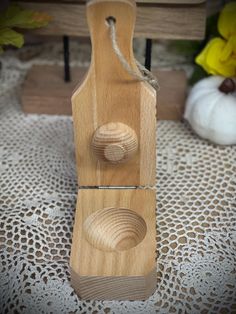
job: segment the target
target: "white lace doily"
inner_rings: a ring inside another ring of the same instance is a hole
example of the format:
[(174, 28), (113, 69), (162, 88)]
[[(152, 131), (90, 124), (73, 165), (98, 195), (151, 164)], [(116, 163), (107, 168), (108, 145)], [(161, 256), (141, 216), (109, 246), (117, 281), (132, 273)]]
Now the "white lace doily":
[(236, 186), (236, 147), (220, 147), (199, 139), (184, 123), (163, 121), (158, 122), (157, 169), (158, 178), (157, 191), (157, 246), (158, 256), (157, 263), (158, 283), (156, 292), (146, 302), (84, 301), (80, 300), (71, 287), (68, 263), (70, 252), (73, 223), (77, 193), (77, 186), (71, 117), (38, 115), (26, 115), (20, 110), (19, 91), (25, 74), (30, 63), (19, 62), (11, 53), (2, 57), (3, 66), (0, 76), (0, 260), (0, 313), (51, 313), (56, 314), (65, 313), (132, 313), (136, 314), (167, 313), (236, 313)]

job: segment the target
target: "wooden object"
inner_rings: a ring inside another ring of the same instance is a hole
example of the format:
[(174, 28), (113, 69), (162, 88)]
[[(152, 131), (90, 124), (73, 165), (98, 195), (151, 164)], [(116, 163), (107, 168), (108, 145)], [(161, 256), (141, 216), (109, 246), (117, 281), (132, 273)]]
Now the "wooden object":
[(70, 263), (72, 279), (72, 284), (77, 293), (84, 299), (118, 299), (125, 300), (146, 299), (155, 291), (156, 285), (156, 264), (155, 260), (156, 240), (155, 197), (155, 192), (151, 190), (119, 189), (90, 189), (90, 190), (79, 190), (73, 236)]
[[(22, 89), (21, 100), (23, 111), (26, 113), (49, 114), (56, 114), (71, 115), (71, 104), (70, 100), (72, 92), (75, 88), (79, 81), (81, 81), (87, 71), (87, 68), (71, 68), (72, 80), (73, 81), (65, 83), (63, 79), (63, 68), (59, 66), (37, 65), (31, 68), (28, 73)], [(173, 70), (171, 71), (164, 71), (153, 69), (153, 72), (158, 78), (161, 88), (157, 95), (157, 118), (160, 120), (178, 120), (182, 119), (185, 104), (187, 85), (187, 79), (184, 71)]]
[[(91, 34), (91, 39), (93, 48), (90, 68), (86, 77), (82, 84), (74, 93), (72, 97), (72, 106), (75, 135), (77, 166), (80, 186), (139, 186), (155, 184), (155, 163), (156, 97), (155, 91), (149, 84), (139, 81), (131, 76), (123, 66), (112, 48), (111, 40), (106, 20), (110, 15), (116, 19), (116, 29), (119, 47), (133, 70), (139, 73), (132, 50), (133, 33), (135, 18), (135, 12), (133, 1), (124, 0), (106, 2), (98, 1), (88, 2), (87, 16)], [(109, 122), (118, 122), (127, 125), (135, 132), (140, 148), (134, 157), (124, 163), (113, 164), (100, 162), (91, 152), (91, 143), (93, 135), (97, 128)], [(101, 42), (103, 47), (101, 50)]]
[[(203, 3), (206, 1), (204, 0), (137, 0), (135, 1), (138, 5), (153, 4), (174, 4), (178, 5), (187, 4), (191, 6), (192, 5)], [(86, 4), (86, 1), (89, 1), (87, 0), (60, 0), (60, 3)], [(26, 2), (30, 2), (39, 3), (42, 1), (40, 0), (18, 0), (14, 0), (17, 2), (21, 1)], [(59, 3), (59, 0), (50, 0), (50, 3)], [(216, 0), (217, 3), (220, 0)], [(227, 0), (229, 1), (231, 0)]]
[[(72, 286), (81, 297), (87, 299), (127, 299), (132, 300), (148, 298), (156, 289), (155, 244), (155, 192), (149, 188), (141, 190), (141, 186), (155, 185), (155, 163), (156, 97), (155, 90), (147, 83), (139, 80), (128, 73), (119, 60), (112, 47), (107, 21), (107, 17), (113, 17), (120, 49), (134, 72), (140, 74), (133, 55), (132, 43), (136, 9), (134, 0), (93, 0), (87, 4), (87, 16), (89, 24), (93, 49), (90, 67), (84, 80), (72, 95), (72, 106), (77, 164), (79, 176), (79, 184), (84, 187), (79, 190), (73, 236), (70, 262)], [(99, 49), (102, 41), (103, 49)], [(99, 189), (93, 188), (99, 185)]]
[(157, 95), (157, 118), (160, 120), (182, 120), (184, 111), (187, 92), (187, 80), (185, 72), (180, 70), (181, 71), (157, 71), (157, 76), (160, 82), (160, 89)]
[(136, 133), (128, 126), (122, 123), (116, 122), (110, 122), (98, 128), (94, 133), (92, 141), (92, 148), (95, 154), (100, 161), (108, 162), (113, 163), (119, 163), (124, 162), (130, 159), (134, 156), (138, 149), (138, 141)]
[[(191, 0), (164, 0), (160, 1), (152, 1), (152, 3), (148, 3), (145, 1), (141, 1), (137, 8), (137, 22), (135, 28), (135, 37), (140, 37), (164, 39), (203, 39), (205, 32), (205, 18), (206, 16), (205, 1)], [(32, 2), (18, 1), (22, 7), (40, 11), (45, 11), (54, 19), (47, 27), (34, 30), (33, 33), (43, 35), (55, 35), (84, 36), (88, 37), (89, 33), (86, 21), (86, 8), (84, 4), (79, 1), (67, 3), (62, 3), (58, 1), (57, 3), (33, 1)]]

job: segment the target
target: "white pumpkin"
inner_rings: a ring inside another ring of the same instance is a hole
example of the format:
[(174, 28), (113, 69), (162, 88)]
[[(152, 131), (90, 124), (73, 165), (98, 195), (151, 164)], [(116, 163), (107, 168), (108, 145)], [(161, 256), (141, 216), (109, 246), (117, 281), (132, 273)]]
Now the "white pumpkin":
[(218, 76), (211, 76), (200, 81), (194, 86), (190, 92), (186, 103), (186, 107), (184, 117), (190, 124), (195, 132), (200, 136), (217, 144), (224, 145), (231, 145), (236, 144), (236, 86), (234, 80)]

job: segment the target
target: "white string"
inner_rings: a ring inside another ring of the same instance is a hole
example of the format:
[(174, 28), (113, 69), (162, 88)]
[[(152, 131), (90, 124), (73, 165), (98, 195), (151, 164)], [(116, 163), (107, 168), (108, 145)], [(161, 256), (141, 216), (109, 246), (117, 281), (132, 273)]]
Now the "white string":
[(109, 26), (110, 32), (110, 36), (112, 44), (113, 49), (117, 56), (119, 60), (128, 73), (140, 81), (145, 81), (147, 82), (158, 91), (160, 89), (157, 78), (148, 70), (136, 60), (136, 63), (139, 69), (143, 74), (144, 75), (140, 75), (135, 71), (133, 70), (125, 58), (120, 49), (117, 43), (116, 35), (115, 22), (114, 18), (111, 17), (107, 19), (107, 22)]

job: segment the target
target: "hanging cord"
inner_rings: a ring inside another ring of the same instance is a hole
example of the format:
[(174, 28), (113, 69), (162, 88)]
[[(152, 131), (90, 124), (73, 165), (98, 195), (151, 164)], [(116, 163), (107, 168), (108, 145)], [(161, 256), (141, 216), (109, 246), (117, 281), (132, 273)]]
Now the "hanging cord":
[[(138, 68), (143, 75), (139, 74), (131, 68), (131, 67), (123, 55), (117, 43), (116, 35), (115, 20), (112, 16), (106, 19), (109, 26), (111, 42), (112, 42), (112, 47), (119, 60), (124, 68), (129, 74), (135, 78), (140, 81), (145, 81), (149, 83), (155, 90), (159, 91), (160, 88), (158, 82), (157, 78), (148, 70), (136, 60), (135, 59)], [(139, 189), (151, 189), (155, 191), (156, 191), (156, 181), (154, 185), (137, 186), (134, 188)]]
[(107, 20), (109, 27), (110, 32), (110, 36), (112, 43), (112, 47), (119, 60), (124, 68), (130, 75), (134, 77), (138, 80), (141, 81), (145, 81), (147, 82), (154, 88), (158, 91), (160, 89), (157, 78), (148, 70), (136, 60), (135, 59), (138, 68), (143, 75), (139, 74), (131, 68), (131, 67), (123, 55), (117, 43), (116, 32), (115, 23), (115, 19), (112, 17), (107, 18)]

